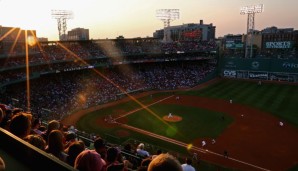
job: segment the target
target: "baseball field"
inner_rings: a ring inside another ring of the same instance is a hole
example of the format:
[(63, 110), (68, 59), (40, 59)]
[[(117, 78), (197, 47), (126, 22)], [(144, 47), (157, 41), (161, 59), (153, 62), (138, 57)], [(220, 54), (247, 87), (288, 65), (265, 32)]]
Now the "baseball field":
[[(148, 150), (154, 153), (156, 149), (160, 148), (171, 153), (176, 156), (187, 155), (192, 156), (196, 152), (201, 163), (195, 163), (197, 168), (203, 170), (296, 170), (298, 162), (298, 150), (297, 146), (298, 138), (298, 86), (273, 82), (262, 82), (261, 86), (256, 81), (234, 80), (224, 80), (220, 79), (209, 82), (190, 89), (172, 92), (148, 92), (136, 95), (131, 95), (121, 100), (79, 111), (65, 118), (62, 122), (67, 125), (75, 125), (79, 130), (100, 135), (108, 140), (119, 144), (144, 142)], [(228, 159), (223, 156), (223, 151), (228, 151)], [(205, 146), (201, 146), (203, 141), (207, 142)], [(173, 117), (168, 117), (170, 112)], [(284, 126), (279, 126), (281, 121)], [(201, 164), (206, 162), (210, 164)]]

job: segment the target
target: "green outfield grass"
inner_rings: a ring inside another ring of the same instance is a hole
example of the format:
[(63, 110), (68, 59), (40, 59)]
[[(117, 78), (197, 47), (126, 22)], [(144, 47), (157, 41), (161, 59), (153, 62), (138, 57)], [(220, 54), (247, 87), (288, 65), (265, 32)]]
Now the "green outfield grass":
[(198, 96), (211, 98), (224, 99), (228, 100), (233, 98), (233, 103), (238, 103), (248, 105), (270, 113), (289, 123), (290, 123), (298, 127), (298, 117), (297, 113), (298, 109), (298, 85), (291, 85), (268, 83), (262, 83), (262, 85), (258, 85), (256, 82), (236, 80), (223, 80), (218, 83), (210, 86), (207, 88), (197, 91), (180, 92), (183, 94)]
[[(225, 114), (196, 108), (176, 105), (166, 105), (156, 104), (149, 107), (153, 114), (144, 109), (136, 112), (131, 115), (127, 116), (127, 124), (136, 127), (158, 134), (179, 140), (186, 143), (190, 143), (197, 138), (215, 138), (221, 134), (234, 119)], [(294, 85), (287, 85), (268, 83), (263, 83), (259, 85), (255, 82), (250, 81), (232, 80), (223, 80), (203, 89), (192, 91), (176, 92), (184, 95), (205, 97), (219, 99), (233, 99), (233, 103), (238, 103), (254, 107), (267, 112), (271, 113), (283, 120), (298, 127), (298, 117), (297, 113), (298, 109), (298, 86)], [(128, 137), (120, 138), (115, 136), (116, 132), (124, 128), (103, 128), (95, 122), (98, 117), (113, 114), (118, 111), (123, 111), (128, 112), (141, 107), (139, 103), (132, 101), (103, 109), (91, 113), (83, 117), (77, 124), (78, 129), (91, 133), (95, 133), (101, 135), (107, 139), (120, 144), (128, 140)], [(160, 147), (169, 151), (176, 151), (180, 153), (187, 154), (187, 149), (175, 145), (171, 145), (167, 142), (128, 130), (130, 135), (129, 139), (135, 139), (152, 144), (158, 145)], [(184, 117), (181, 122), (166, 124), (159, 119), (165, 115), (168, 115), (169, 112)], [(138, 99), (142, 104), (149, 104), (153, 102), (155, 97), (167, 97), (172, 94), (167, 93), (163, 93)], [(199, 169), (209, 170), (213, 170), (219, 166), (201, 164)], [(220, 120), (222, 115), (225, 115), (225, 121)], [(221, 170), (225, 170), (223, 167)]]

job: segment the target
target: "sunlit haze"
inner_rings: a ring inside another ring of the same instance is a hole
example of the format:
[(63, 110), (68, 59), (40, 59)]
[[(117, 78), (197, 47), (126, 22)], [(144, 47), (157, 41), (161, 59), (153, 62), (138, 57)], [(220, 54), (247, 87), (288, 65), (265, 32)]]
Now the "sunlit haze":
[(67, 20), (67, 31), (78, 27), (88, 29), (90, 33), (90, 38), (95, 39), (115, 38), (122, 34), (125, 38), (142, 37), (152, 37), (154, 31), (163, 28), (163, 22), (156, 18), (156, 9), (180, 9), (180, 19), (171, 22), (171, 25), (180, 25), (184, 23), (198, 23), (202, 19), (206, 25), (212, 23), (216, 26), (216, 38), (228, 34), (241, 34), (246, 33), (247, 15), (240, 15), (240, 7), (260, 4), (264, 4), (265, 9), (263, 13), (256, 14), (255, 21), (255, 29), (261, 30), (267, 27), (275, 26), (281, 28), (291, 28), (298, 29), (298, 24), (297, 20), (298, 16), (297, 8), (298, 4), (298, 0), (202, 0), (104, 0), (49, 0), (45, 1), (41, 0), (0, 0), (0, 25), (7, 27), (19, 27), (22, 29), (29, 29), (36, 30), (38, 37), (45, 37), (51, 40), (58, 40), (58, 31), (57, 20), (52, 17), (51, 10), (71, 10), (74, 15), (73, 19)]

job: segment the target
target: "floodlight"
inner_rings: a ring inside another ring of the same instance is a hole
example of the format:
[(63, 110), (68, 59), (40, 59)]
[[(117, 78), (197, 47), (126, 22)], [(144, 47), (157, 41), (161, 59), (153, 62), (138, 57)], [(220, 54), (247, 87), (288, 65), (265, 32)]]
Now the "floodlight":
[(248, 46), (250, 41), (250, 58), (252, 58), (252, 53), (253, 39), (255, 24), (255, 14), (258, 13), (262, 13), (264, 10), (264, 5), (262, 4), (257, 4), (259, 5), (245, 6), (240, 8), (240, 14), (243, 15), (247, 14), (248, 15), (247, 22), (247, 30), (246, 41), (245, 58), (249, 57), (248, 56)]
[(61, 40), (65, 39), (62, 37), (66, 35), (67, 26), (66, 21), (66, 19), (71, 19), (73, 18), (73, 14), (72, 11), (64, 10), (52, 10), (52, 17), (56, 19), (57, 19), (58, 25), (59, 39)]
[(242, 15), (246, 14), (261, 13), (264, 11), (264, 6), (263, 4), (259, 4), (257, 5), (249, 6), (245, 6), (240, 8), (240, 14)]
[(156, 17), (159, 19), (164, 21), (165, 20), (174, 20), (179, 19), (179, 9), (158, 9), (160, 10), (156, 10)]
[(157, 10), (156, 11), (156, 17), (164, 22), (164, 41), (170, 41), (170, 34), (169, 29), (167, 32), (166, 29), (167, 28), (170, 26), (170, 22), (174, 20), (179, 19), (180, 15), (179, 13), (179, 9), (159, 9)]

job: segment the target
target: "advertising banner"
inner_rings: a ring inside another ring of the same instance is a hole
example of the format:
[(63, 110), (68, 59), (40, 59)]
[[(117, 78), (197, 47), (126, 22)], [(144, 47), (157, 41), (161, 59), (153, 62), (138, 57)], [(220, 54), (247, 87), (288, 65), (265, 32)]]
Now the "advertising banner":
[(236, 78), (237, 74), (237, 72), (233, 70), (224, 70), (223, 75), (225, 76), (223, 77)]
[(225, 45), (226, 49), (242, 49), (244, 46), (244, 44), (240, 42), (228, 41), (227, 40)]
[(266, 72), (249, 72), (249, 78), (252, 79), (263, 79), (267, 80), (268, 76), (268, 73)]
[(279, 42), (265, 42), (265, 48), (270, 49), (289, 49), (293, 47), (293, 42), (289, 41), (283, 41)]
[(222, 70), (233, 70), (237, 71), (242, 70), (260, 72), (266, 71), (267, 72), (275, 72), (294, 73), (298, 73), (298, 60), (296, 59), (264, 59), (266, 58), (260, 59), (252, 58), (248, 59), (234, 58), (225, 58), (222, 63)]

